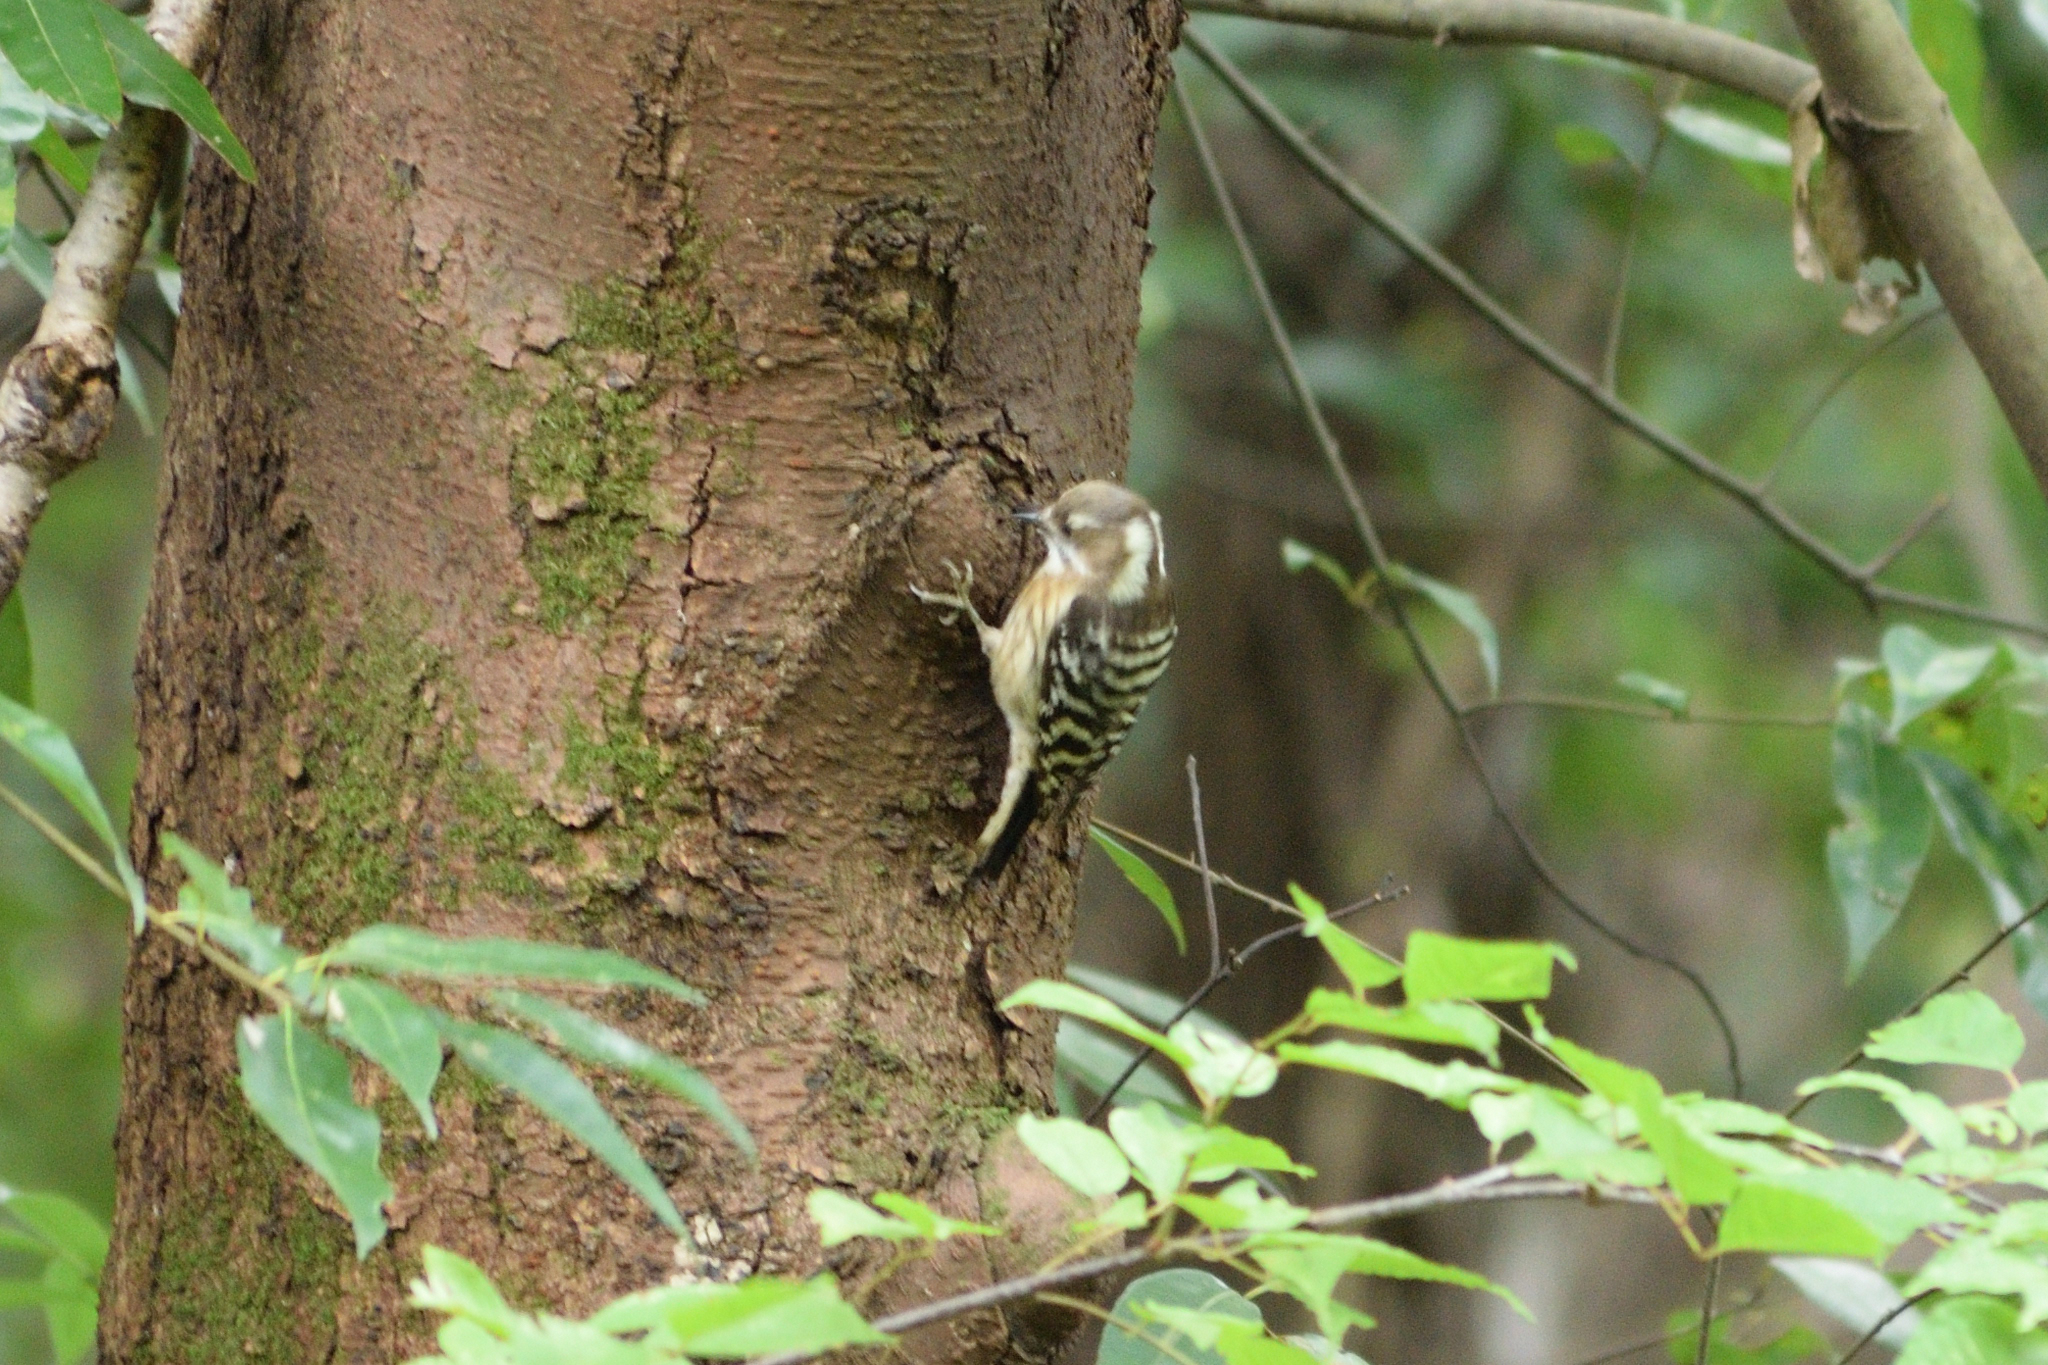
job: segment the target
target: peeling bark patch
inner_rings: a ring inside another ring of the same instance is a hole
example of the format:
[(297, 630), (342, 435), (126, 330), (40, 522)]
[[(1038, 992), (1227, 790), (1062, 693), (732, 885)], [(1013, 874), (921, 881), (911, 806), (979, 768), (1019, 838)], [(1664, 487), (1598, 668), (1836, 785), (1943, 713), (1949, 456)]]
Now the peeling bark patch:
[(927, 200), (884, 196), (840, 209), (829, 265), (817, 275), (827, 319), (841, 331), (862, 340), (869, 350), (890, 361), (897, 392), (879, 391), (872, 405), (914, 422), (931, 422), (944, 410), (934, 381), (950, 367), (949, 351), (959, 286), (955, 268), (984, 232), (978, 225), (962, 223)]
[(511, 451), (512, 516), (524, 536), (524, 558), (539, 597), (530, 610), (548, 630), (560, 631), (616, 606), (645, 565), (634, 542), (649, 529), (675, 540), (685, 539), (698, 517), (679, 518), (656, 504), (648, 486), (665, 444), (733, 443), (744, 432), (710, 426), (683, 407), (687, 393), (737, 385), (741, 372), (731, 326), (702, 285), (710, 251), (694, 234), (680, 244), (661, 277), (646, 287), (616, 276), (570, 294), (568, 335), (546, 357), (535, 355), (518, 376), (479, 372), (476, 385), (490, 410), (516, 432)]

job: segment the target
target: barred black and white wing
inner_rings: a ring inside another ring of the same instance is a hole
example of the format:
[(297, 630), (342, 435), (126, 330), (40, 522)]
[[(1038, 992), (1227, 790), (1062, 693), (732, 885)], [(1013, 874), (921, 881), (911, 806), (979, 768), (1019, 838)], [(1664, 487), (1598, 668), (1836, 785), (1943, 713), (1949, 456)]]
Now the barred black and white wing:
[(1086, 598), (1077, 600), (1055, 630), (1047, 652), (1039, 724), (1038, 784), (1043, 796), (1084, 785), (1113, 757), (1129, 732), (1148, 693), (1165, 669), (1178, 631), (1169, 606), (1151, 601), (1124, 607)]

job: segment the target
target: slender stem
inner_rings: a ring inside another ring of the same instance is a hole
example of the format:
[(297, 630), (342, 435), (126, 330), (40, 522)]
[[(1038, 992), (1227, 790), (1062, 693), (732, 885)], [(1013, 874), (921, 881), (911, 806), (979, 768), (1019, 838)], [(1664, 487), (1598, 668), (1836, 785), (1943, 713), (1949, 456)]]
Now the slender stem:
[(1221, 973), (1223, 964), (1218, 913), (1215, 896), (1215, 879), (1209, 864), (1200, 787), (1195, 756), (1190, 754), (1187, 761), (1187, 770), (1199, 868), (1206, 909), (1210, 951), (1210, 972), (1212, 980)]
[[(1717, 997), (1694, 968), (1636, 942), (1598, 915), (1566, 888), (1514, 813), (1487, 764), (1461, 706), (1397, 594), (1389, 594), (1384, 603), (1420, 672), (1451, 722), (1465, 756), (1494, 813), (1537, 881), (1584, 925), (1630, 956), (1670, 971), (1685, 980), (1703, 1002), (1722, 1038), (1734, 1093), (1739, 1098), (1743, 1088), (1739, 1050), (1734, 1031)], [(1344, 500), (1373, 569), (1383, 582), (1393, 578), (1393, 566), (1374, 522), (1297, 357), (1205, 133), (1181, 82), (1173, 87), (1200, 164), (1240, 258), (1251, 291), (1290, 386)], [(1199, 56), (1226, 79), (1248, 104), (1255, 100), (1279, 120), (1271, 106), (1201, 34), (1190, 30), (1182, 36)]]
[(1699, 708), (1678, 712), (1662, 707), (1586, 697), (1545, 694), (1523, 694), (1482, 700), (1463, 704), (1462, 713), (1469, 716), (1507, 709), (1528, 708), (1575, 711), (1625, 718), (1686, 724), (1802, 728), (1818, 728), (1832, 725), (1832, 717), (1733, 712)]
[[(1683, 1327), (1657, 1335), (1640, 1338), (1635, 1341), (1577, 1361), (1574, 1365), (1607, 1365), (1616, 1360), (1677, 1341), (1695, 1329), (1691, 1327)], [(1715, 1320), (1724, 1319), (1746, 1311), (1755, 1306), (1761, 1297), (1760, 1291), (1753, 1291), (1741, 1302), (1719, 1310), (1715, 1315)]]
[(1952, 497), (1944, 492), (1937, 495), (1914, 521), (1901, 531), (1894, 541), (1867, 564), (1862, 572), (1873, 579), (1892, 565), (1951, 505)]
[(1744, 507), (1786, 543), (1815, 562), (1871, 608), (1889, 606), (1938, 614), (2048, 640), (2048, 626), (1880, 584), (1844, 553), (1817, 535), (1768, 495), (1767, 488), (1732, 471), (1633, 408), (1551, 345), (1445, 256), (1389, 212), (1326, 156), (1196, 28), (1184, 30), (1182, 42), (1219, 76), (1248, 111), (1321, 183), (1464, 301), (1528, 357), (1619, 426)]
[(1907, 1298), (1879, 1318), (1877, 1322), (1842, 1355), (1835, 1365), (1847, 1365), (1887, 1327), (1895, 1320), (1938, 1291), (1929, 1289)]
[(67, 228), (76, 222), (77, 213), (42, 156), (30, 152), (29, 161), (34, 171), (43, 184), (46, 191), (65, 217)]
[[(2024, 928), (2048, 911), (2048, 898), (2044, 898), (2011, 924), (2004, 927), (1944, 980), (1924, 993), (1909, 1006), (1892, 1017), (1892, 1022), (1914, 1015), (1931, 1000), (1967, 980), (1972, 972), (1998, 948)], [(1867, 1056), (1867, 1045), (1860, 1045), (1830, 1069), (1829, 1074), (1839, 1072), (1855, 1065)], [(1784, 1113), (1787, 1119), (1795, 1117), (1821, 1092), (1816, 1091), (1798, 1098)]]
[(26, 821), (81, 869), (118, 898), (127, 900), (127, 892), (118, 879), (19, 795), (0, 783), (0, 799), (10, 806)]
[[(1715, 1303), (1723, 1261), (1722, 1257), (1713, 1257), (1708, 1263), (1696, 1340), (1694, 1365), (1708, 1365), (1712, 1333), (1712, 1326), (1715, 1319)], [(1709, 1212), (1710, 1221), (1714, 1216)]]

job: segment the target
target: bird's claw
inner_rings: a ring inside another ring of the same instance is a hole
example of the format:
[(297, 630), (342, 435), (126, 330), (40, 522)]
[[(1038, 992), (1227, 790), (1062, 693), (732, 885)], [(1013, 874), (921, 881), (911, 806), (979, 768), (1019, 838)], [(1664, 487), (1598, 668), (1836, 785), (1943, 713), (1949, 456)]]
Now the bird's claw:
[(973, 571), (971, 563), (961, 566), (942, 559), (941, 564), (953, 580), (953, 592), (933, 592), (913, 583), (908, 585), (910, 593), (923, 604), (941, 609), (948, 613), (948, 624), (963, 612), (979, 626), (980, 619), (969, 595), (973, 582)]

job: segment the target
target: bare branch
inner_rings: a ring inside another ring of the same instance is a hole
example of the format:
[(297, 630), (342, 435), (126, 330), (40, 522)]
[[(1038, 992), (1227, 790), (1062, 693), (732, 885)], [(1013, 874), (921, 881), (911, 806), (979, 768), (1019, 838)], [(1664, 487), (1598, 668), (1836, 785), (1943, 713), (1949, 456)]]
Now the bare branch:
[(1678, 21), (1654, 13), (1580, 0), (1190, 0), (1189, 9), (1426, 40), (1436, 44), (1531, 45), (1596, 54), (1693, 77), (1785, 108), (1814, 78), (1814, 68), (1795, 57), (1707, 26)]
[[(55, 481), (92, 458), (110, 426), (119, 392), (114, 338), (122, 304), (153, 210), (164, 169), (182, 131), (175, 115), (129, 103), (103, 147), (70, 231), (54, 253), (54, 285), (33, 336), (0, 377), (0, 602), (5, 600), (17, 580), (33, 526)], [(157, 0), (146, 26), (178, 61), (196, 68), (210, 55), (217, 29), (216, 0)]]
[[(1878, 583), (1870, 572), (1807, 527), (1770, 496), (1764, 483), (1744, 478), (1646, 417), (1560, 352), (1451, 261), (1394, 216), (1346, 174), (1199, 32), (1191, 27), (1183, 32), (1183, 42), (1222, 79), (1243, 105), (1319, 181), (1469, 305), (1523, 353), (1622, 428), (1747, 509), (1789, 545), (1804, 554), (1857, 595), (1870, 608), (1889, 606), (1937, 614), (2040, 638), (2048, 638), (2048, 626)], [(1362, 511), (1362, 503), (1351, 508), (1355, 520)]]
[(1881, 194), (1895, 226), (1921, 260), (1994, 392), (2040, 485), (2048, 491), (2048, 282), (2000, 198), (1975, 148), (1956, 121), (1945, 97), (1916, 54), (1907, 32), (1887, 0), (1789, 0), (1788, 11), (1818, 66), (1824, 89), (1820, 106), (1832, 145), (1847, 154)]

